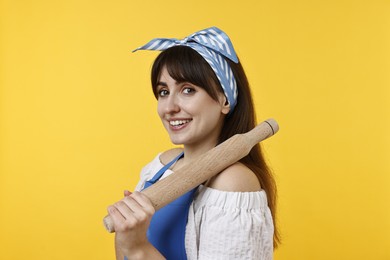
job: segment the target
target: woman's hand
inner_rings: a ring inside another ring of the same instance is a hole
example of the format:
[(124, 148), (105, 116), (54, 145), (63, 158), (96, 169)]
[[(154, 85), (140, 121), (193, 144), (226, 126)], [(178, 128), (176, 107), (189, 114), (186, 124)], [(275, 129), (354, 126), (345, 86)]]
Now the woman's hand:
[(123, 199), (108, 207), (108, 212), (114, 222), (115, 232), (115, 242), (117, 254), (120, 254), (120, 259), (125, 256), (133, 258), (137, 258), (146, 252), (142, 252), (147, 249), (150, 250), (150, 244), (147, 239), (146, 233), (155, 210), (149, 199), (144, 194), (137, 192), (132, 193), (128, 191), (123, 192), (125, 196)]

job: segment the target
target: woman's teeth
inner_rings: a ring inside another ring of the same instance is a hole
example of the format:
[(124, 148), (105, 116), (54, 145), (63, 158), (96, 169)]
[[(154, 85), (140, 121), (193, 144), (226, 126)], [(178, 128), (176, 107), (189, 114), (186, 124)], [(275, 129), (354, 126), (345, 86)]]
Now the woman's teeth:
[(177, 126), (182, 125), (186, 123), (188, 123), (192, 120), (176, 120), (174, 121), (169, 121), (169, 124), (172, 126)]

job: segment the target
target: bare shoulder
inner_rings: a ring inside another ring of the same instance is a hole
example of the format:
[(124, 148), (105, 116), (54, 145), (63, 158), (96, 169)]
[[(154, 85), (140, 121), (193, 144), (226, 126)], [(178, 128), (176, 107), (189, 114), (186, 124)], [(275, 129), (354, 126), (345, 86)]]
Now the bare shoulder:
[(242, 192), (252, 192), (261, 190), (260, 184), (254, 172), (242, 163), (237, 162), (224, 170), (215, 177), (209, 180), (209, 181), (206, 185), (211, 188), (223, 191)]
[(164, 152), (160, 155), (160, 160), (164, 165), (168, 163), (180, 154), (183, 150), (182, 148), (175, 148), (168, 150)]

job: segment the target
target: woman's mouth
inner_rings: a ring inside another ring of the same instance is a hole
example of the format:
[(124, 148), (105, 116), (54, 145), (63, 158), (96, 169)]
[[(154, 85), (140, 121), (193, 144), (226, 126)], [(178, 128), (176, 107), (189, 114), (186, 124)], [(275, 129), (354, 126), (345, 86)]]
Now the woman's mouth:
[(192, 121), (192, 119), (188, 119), (184, 120), (170, 120), (169, 123), (170, 126), (175, 129), (180, 129), (187, 125), (188, 123)]

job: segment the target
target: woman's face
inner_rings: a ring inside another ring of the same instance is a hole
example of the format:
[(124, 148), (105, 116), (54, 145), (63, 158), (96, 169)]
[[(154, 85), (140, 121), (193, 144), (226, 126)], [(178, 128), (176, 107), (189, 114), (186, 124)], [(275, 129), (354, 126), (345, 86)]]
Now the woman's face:
[(176, 82), (170, 75), (165, 67), (162, 72), (157, 85), (158, 103), (158, 113), (170, 137), (173, 144), (182, 144), (188, 147), (200, 148), (200, 147), (209, 149), (216, 145), (221, 129), (225, 115), (229, 112), (229, 108), (226, 104), (226, 97), (221, 93), (218, 101), (212, 99), (204, 89), (200, 87), (187, 82)]

